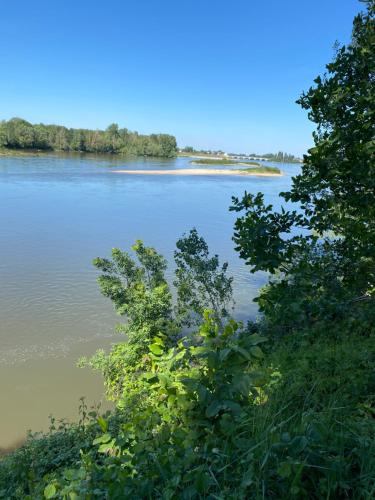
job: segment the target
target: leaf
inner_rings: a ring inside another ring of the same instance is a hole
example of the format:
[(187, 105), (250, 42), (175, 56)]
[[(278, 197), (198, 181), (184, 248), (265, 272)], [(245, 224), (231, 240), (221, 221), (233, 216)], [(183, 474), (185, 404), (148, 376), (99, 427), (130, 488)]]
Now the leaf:
[(282, 462), (278, 468), (277, 471), (279, 475), (283, 478), (285, 478), (289, 477), (292, 471), (291, 472), (291, 467), (290, 463), (286, 462)]
[(211, 418), (217, 415), (222, 408), (222, 402), (217, 400), (214, 400), (208, 407), (206, 410), (206, 417)]
[(112, 450), (114, 446), (115, 442), (114, 438), (113, 440), (110, 441), (110, 442), (102, 444), (99, 446), (98, 451), (100, 453), (107, 453), (107, 452)]
[(147, 372), (143, 374), (142, 377), (148, 381), (152, 381), (152, 380), (157, 378), (157, 374), (155, 373), (149, 372)]
[(158, 377), (161, 386), (165, 387), (169, 384), (171, 383), (171, 378), (167, 375), (159, 372)]
[(195, 476), (195, 486), (198, 492), (202, 494), (206, 491), (209, 486), (210, 482), (210, 478), (209, 478), (208, 474), (202, 471), (199, 471)]
[(46, 499), (50, 499), (54, 497), (56, 493), (56, 488), (54, 484), (50, 484), (46, 486), (44, 490), (44, 496)]
[(233, 391), (238, 392), (245, 396), (246, 397), (249, 395), (250, 389), (252, 385), (252, 379), (248, 374), (244, 374), (242, 375), (237, 375), (233, 381), (231, 385)]
[(186, 353), (186, 349), (179, 351), (174, 357), (174, 361), (178, 361), (184, 357)]
[(104, 433), (107, 432), (108, 428), (108, 421), (103, 418), (104, 417), (99, 416), (97, 420), (98, 423), (101, 429)]
[(163, 355), (163, 349), (157, 344), (152, 344), (149, 346), (149, 350), (155, 355), (160, 356), (162, 353)]
[(250, 361), (251, 359), (251, 357), (248, 351), (247, 351), (243, 348), (239, 346), (236, 346), (232, 348), (239, 353), (246, 359)]
[(223, 400), (223, 405), (235, 413), (240, 413), (242, 409), (242, 408), (239, 404), (234, 401), (229, 400), (225, 400), (224, 402)]
[(256, 358), (261, 359), (264, 357), (263, 351), (257, 346), (255, 346), (250, 349), (251, 354)]
[(106, 433), (101, 436), (97, 438), (93, 441), (93, 445), (105, 443), (109, 442), (112, 438), (112, 436), (108, 433)]
[(66, 480), (71, 481), (75, 478), (76, 474), (76, 470), (74, 469), (68, 469), (64, 471), (64, 476)]
[(249, 336), (248, 339), (251, 343), (254, 346), (260, 343), (263, 343), (268, 341), (269, 340), (265, 337), (258, 334), (253, 334)]
[(219, 354), (219, 358), (221, 362), (225, 360), (229, 354), (230, 354), (231, 350), (230, 348), (224, 348), (226, 349), (222, 349)]
[(199, 347), (191, 347), (190, 350), (193, 355), (200, 355), (207, 354), (209, 351), (208, 347), (201, 346)]

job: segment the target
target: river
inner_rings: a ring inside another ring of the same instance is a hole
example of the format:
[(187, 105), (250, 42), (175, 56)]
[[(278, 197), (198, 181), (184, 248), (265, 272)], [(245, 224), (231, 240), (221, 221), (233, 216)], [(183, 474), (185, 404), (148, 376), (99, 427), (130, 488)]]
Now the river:
[(218, 253), (222, 261), (228, 261), (230, 273), (234, 276), (235, 302), (235, 316), (240, 319), (256, 316), (256, 308), (252, 300), (267, 277), (263, 274), (252, 275), (234, 251), (232, 237), (235, 214), (228, 211), (232, 195), (239, 196), (246, 190), (250, 192), (263, 192), (267, 201), (279, 207), (278, 193), (289, 188), (292, 176), (300, 170), (299, 165), (279, 164), (285, 175), (281, 177), (114, 175), (115, 169), (177, 169), (191, 167), (188, 157), (169, 160), (151, 159), (128, 159), (79, 155), (31, 154), (28, 156), (1, 156), (0, 161), (0, 404), (1, 409), (0, 448), (5, 447), (24, 437), (27, 429), (39, 430), (48, 428), (48, 414), (71, 419), (76, 417), (80, 397), (85, 396), (89, 405), (104, 400), (102, 383), (99, 376), (86, 369), (76, 368), (76, 360), (82, 355), (90, 355), (99, 347), (107, 348), (120, 338), (113, 333), (115, 324), (119, 321), (110, 302), (101, 296), (96, 281), (97, 273), (91, 263), (95, 256), (108, 256), (112, 247), (127, 249), (138, 238), (165, 255), (170, 263), (169, 280), (173, 278), (173, 255), (175, 242), (183, 233), (195, 226), (205, 238), (212, 252)]

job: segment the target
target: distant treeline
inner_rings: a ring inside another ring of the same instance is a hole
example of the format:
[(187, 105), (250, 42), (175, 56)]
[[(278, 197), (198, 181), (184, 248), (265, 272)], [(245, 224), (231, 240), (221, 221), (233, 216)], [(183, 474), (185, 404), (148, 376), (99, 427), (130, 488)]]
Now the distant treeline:
[(297, 163), (301, 162), (301, 159), (291, 154), (286, 153), (281, 151), (275, 154), (273, 153), (269, 153), (262, 155), (254, 155), (257, 156), (261, 156), (268, 159), (270, 161), (280, 162), (287, 163)]
[(186, 146), (180, 150), (181, 153), (192, 154), (208, 155), (213, 156), (222, 156), (226, 153), (222, 150), (206, 150), (200, 149), (202, 150), (197, 150), (191, 146)]
[(32, 124), (20, 118), (13, 118), (8, 121), (0, 121), (0, 148), (54, 151), (68, 151), (98, 153), (105, 153), (146, 156), (172, 157), (176, 155), (177, 147), (175, 136), (165, 134), (142, 135), (137, 132), (132, 132), (125, 128), (120, 129), (117, 124), (111, 124), (104, 130), (98, 130), (67, 128), (59, 125)]
[(226, 153), (221, 150), (196, 150), (190, 146), (186, 146), (185, 148), (181, 149), (181, 153), (191, 155), (195, 154), (199, 155), (222, 156), (237, 158), (252, 159), (257, 160), (266, 159), (270, 161), (286, 163), (299, 163), (303, 161), (294, 155), (290, 154), (280, 151), (278, 153), (256, 154), (258, 153)]

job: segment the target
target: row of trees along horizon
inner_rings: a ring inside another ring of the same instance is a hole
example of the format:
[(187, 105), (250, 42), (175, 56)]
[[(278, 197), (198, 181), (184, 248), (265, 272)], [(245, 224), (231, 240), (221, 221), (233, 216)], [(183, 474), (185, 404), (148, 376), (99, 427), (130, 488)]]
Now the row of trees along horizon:
[(154, 249), (137, 240), (130, 253), (114, 248), (110, 257), (95, 259), (93, 263), (100, 274), (98, 280), (102, 294), (110, 300), (124, 321), (117, 328), (124, 337), (107, 352), (100, 350), (92, 357), (79, 363), (102, 373), (107, 397), (114, 402), (115, 410), (104, 414), (81, 403), (79, 423), (51, 422), (50, 432), (31, 436), (21, 448), (0, 460), (0, 499), (31, 499), (250, 500), (331, 500), (338, 499), (369, 500), (375, 498), (375, 169), (374, 147), (375, 55), (373, 48), (375, 21), (375, 0), (368, 0), (366, 12), (355, 17), (351, 44), (339, 48), (324, 77), (318, 77), (298, 101), (316, 125), (315, 141), (288, 192), (280, 193), (280, 202), (293, 202), (298, 210), (282, 206), (279, 210), (266, 203), (262, 193), (245, 193), (239, 198), (232, 198), (231, 210), (236, 213), (233, 238), (237, 252), (253, 272), (267, 272), (270, 280), (258, 293), (260, 319), (243, 324), (232, 319), (232, 282), (227, 263), (222, 264), (195, 229), (176, 241), (174, 290), (166, 278), (167, 260)]
[(7, 121), (0, 121), (0, 148), (54, 151), (65, 151), (97, 153), (125, 154), (140, 156), (171, 157), (176, 156), (177, 144), (174, 136), (167, 134), (158, 134), (144, 135), (130, 131), (126, 128), (121, 128), (115, 123), (110, 125), (104, 130), (96, 130), (69, 128), (59, 125), (32, 124), (22, 118), (13, 118)]
[(301, 163), (301, 159), (292, 154), (281, 151), (274, 153), (256, 154), (258, 153), (227, 153), (222, 150), (197, 150), (190, 146), (185, 146), (181, 151), (182, 153), (191, 154), (197, 154), (221, 156), (225, 154), (229, 154), (229, 156), (238, 157), (248, 157), (251, 159), (257, 159), (264, 158), (269, 161), (287, 163)]
[[(119, 128), (118, 124), (114, 123), (110, 125), (104, 130), (97, 130), (74, 128), (69, 128), (59, 125), (32, 124), (24, 119), (16, 117), (9, 120), (0, 121), (0, 148), (20, 150), (59, 151), (118, 154), (140, 156), (150, 156), (171, 158), (177, 156), (177, 145), (176, 138), (169, 134), (157, 134), (143, 135), (125, 128)], [(296, 156), (281, 151), (275, 154), (269, 153), (260, 156), (254, 153), (249, 156), (256, 158), (261, 157), (271, 161), (289, 163), (296, 163), (300, 161)], [(198, 150), (188, 146), (181, 150), (185, 153), (206, 154), (223, 154), (224, 151)], [(245, 154), (235, 154), (235, 156), (245, 156)]]

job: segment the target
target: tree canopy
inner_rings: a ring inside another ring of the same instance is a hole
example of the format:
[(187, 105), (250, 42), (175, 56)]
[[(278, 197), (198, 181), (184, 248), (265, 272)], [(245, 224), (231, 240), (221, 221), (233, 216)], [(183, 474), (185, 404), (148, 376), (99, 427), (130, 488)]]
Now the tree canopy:
[(0, 121), (0, 147), (12, 149), (34, 149), (46, 151), (69, 151), (99, 153), (126, 154), (142, 156), (172, 157), (176, 155), (177, 147), (175, 136), (160, 134), (142, 135), (124, 128), (120, 129), (115, 123), (108, 126), (106, 130), (94, 130), (69, 128), (59, 125), (32, 124), (20, 118), (13, 118), (8, 121)]

